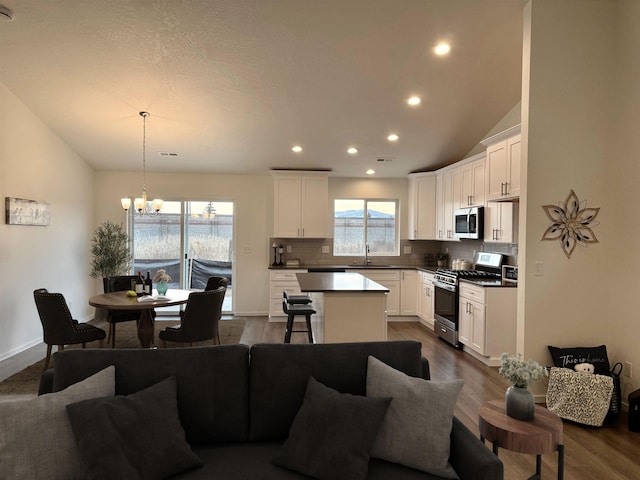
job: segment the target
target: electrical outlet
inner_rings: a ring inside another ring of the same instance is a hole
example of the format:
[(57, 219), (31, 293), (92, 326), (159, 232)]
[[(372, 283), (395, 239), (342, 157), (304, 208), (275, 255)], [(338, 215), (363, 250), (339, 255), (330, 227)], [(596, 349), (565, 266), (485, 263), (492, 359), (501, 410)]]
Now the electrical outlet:
[(286, 247), (286, 251), (287, 253), (291, 253), (292, 251), (292, 247), (291, 245), (287, 245)]
[(534, 275), (537, 276), (544, 276), (544, 262), (540, 261), (536, 261), (534, 265)]
[(406, 254), (411, 254), (411, 246), (404, 246), (403, 249), (403, 253)]
[(624, 376), (627, 377), (631, 378), (632, 376), (632, 363), (630, 362), (624, 362)]
[(322, 253), (324, 254), (328, 254), (330, 250), (328, 245), (323, 245), (322, 248)]

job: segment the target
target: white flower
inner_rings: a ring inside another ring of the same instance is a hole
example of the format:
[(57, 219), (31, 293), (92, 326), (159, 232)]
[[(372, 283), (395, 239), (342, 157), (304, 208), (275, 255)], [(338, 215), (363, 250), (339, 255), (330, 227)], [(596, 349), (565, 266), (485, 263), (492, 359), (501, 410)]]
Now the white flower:
[(501, 354), (501, 366), (498, 372), (510, 381), (515, 386), (526, 388), (531, 384), (543, 377), (547, 375), (547, 370), (543, 367), (539, 365), (536, 361), (530, 360), (525, 361), (521, 360), (522, 355), (518, 354), (517, 358), (508, 358), (507, 352)]
[(156, 273), (153, 278), (152, 281), (156, 283), (161, 282), (169, 282), (171, 281), (171, 277), (167, 274), (165, 269), (161, 269), (156, 272)]

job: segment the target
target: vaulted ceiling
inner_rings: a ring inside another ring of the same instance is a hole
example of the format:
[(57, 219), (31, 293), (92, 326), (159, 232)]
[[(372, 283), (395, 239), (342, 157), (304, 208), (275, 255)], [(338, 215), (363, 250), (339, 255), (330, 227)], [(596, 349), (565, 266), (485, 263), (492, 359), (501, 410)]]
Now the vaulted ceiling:
[[(336, 176), (363, 177), (367, 168), (374, 168), (378, 177), (403, 177), (411, 171), (436, 168), (463, 158), (521, 98), (522, 0), (0, 0), (15, 15), (12, 21), (0, 18), (0, 81), (96, 170), (140, 170), (142, 162), (142, 111), (148, 111), (146, 157), (147, 171), (263, 174), (272, 168), (331, 169)], [(450, 54), (439, 58), (432, 48), (443, 39), (451, 44)], [(423, 101), (413, 108), (405, 100), (415, 94)], [(391, 132), (400, 136), (396, 143), (386, 140)], [(354, 156), (345, 151), (352, 145), (359, 149)], [(304, 148), (299, 154), (290, 150), (295, 144)]]

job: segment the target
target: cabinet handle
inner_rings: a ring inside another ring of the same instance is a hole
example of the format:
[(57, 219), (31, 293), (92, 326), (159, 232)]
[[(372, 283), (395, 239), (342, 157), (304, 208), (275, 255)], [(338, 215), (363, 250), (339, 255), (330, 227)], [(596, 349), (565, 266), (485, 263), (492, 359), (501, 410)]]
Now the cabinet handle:
[(447, 333), (447, 330), (446, 329), (441, 327), (441, 332), (443, 333)]
[(509, 183), (507, 182), (504, 183), (505, 187), (505, 191), (504, 196), (509, 195)]
[(468, 197), (468, 206), (471, 206), (473, 204), (472, 199), (473, 198), (470, 194)]

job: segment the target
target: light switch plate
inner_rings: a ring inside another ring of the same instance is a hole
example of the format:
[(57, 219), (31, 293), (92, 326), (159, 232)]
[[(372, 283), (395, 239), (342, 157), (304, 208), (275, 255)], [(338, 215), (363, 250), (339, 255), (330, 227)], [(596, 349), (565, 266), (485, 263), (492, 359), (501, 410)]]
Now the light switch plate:
[(411, 246), (404, 246), (403, 251), (404, 254), (411, 254), (412, 248), (411, 250)]

